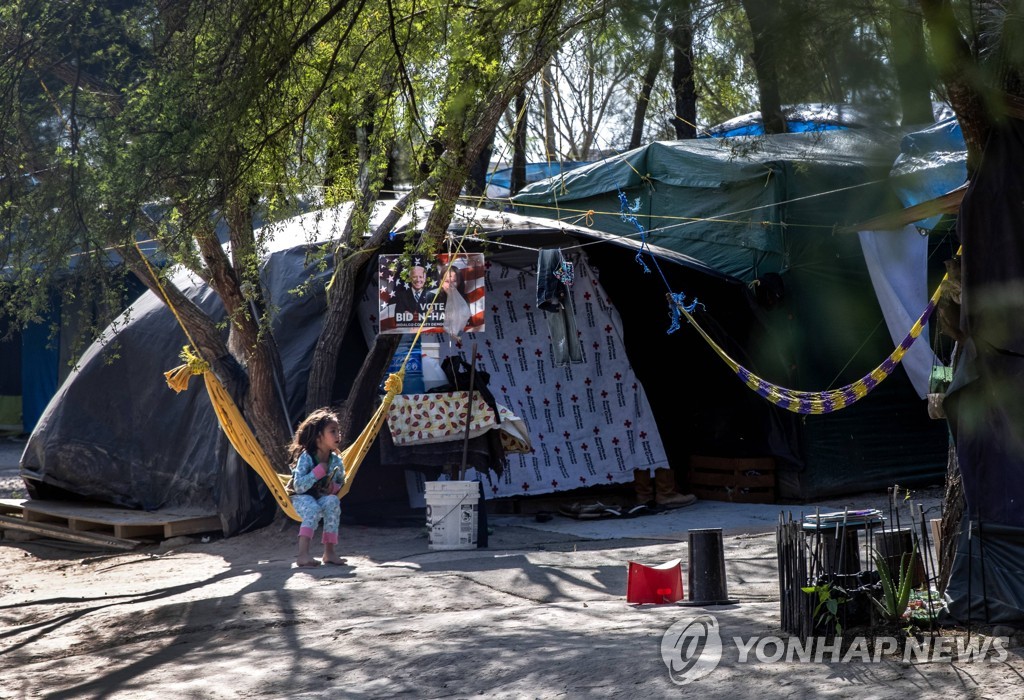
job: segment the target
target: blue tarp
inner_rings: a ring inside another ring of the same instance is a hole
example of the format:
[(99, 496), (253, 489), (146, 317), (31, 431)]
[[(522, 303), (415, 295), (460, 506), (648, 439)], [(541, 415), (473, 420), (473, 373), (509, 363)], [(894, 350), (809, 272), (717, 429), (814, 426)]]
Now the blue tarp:
[[(884, 126), (877, 117), (849, 105), (811, 103), (783, 107), (788, 133), (821, 132), (873, 126)], [(765, 135), (760, 110), (742, 115), (708, 128), (699, 134), (699, 138), (718, 137), (753, 136)]]
[[(555, 161), (547, 162), (527, 163), (526, 168), (526, 183), (536, 182), (574, 169), (587, 164), (586, 161)], [(512, 168), (505, 168), (489, 173), (486, 184), (507, 189), (511, 188)]]
[(22, 362), (21, 366), (22, 380), (22, 424), (24, 432), (31, 432), (57, 390), (60, 358), (59, 345), (59, 336), (51, 337), (51, 327), (59, 325), (61, 316), (59, 300), (55, 300), (50, 306), (41, 322), (29, 324), (22, 332)]
[[(936, 198), (963, 185), (967, 178), (966, 159), (966, 147), (960, 127), (955, 118), (948, 118), (920, 131), (907, 134), (901, 141), (900, 154), (895, 161), (891, 174), (894, 190), (904, 206), (908, 207)], [(935, 228), (942, 216), (936, 216), (916, 223), (923, 228)]]
[[(849, 129), (848, 125), (826, 124), (810, 121), (786, 120), (787, 133), (818, 132)], [(760, 135), (764, 135), (764, 129), (762, 121), (712, 133), (700, 134), (700, 138), (715, 137), (726, 137)]]

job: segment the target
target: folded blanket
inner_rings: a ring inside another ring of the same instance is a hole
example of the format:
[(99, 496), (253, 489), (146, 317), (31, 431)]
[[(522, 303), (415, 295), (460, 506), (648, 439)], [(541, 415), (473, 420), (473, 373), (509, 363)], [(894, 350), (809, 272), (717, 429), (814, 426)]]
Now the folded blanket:
[[(451, 392), (399, 395), (395, 397), (388, 415), (388, 425), (393, 442), (397, 446), (455, 441), (465, 439), (468, 401), (468, 392)], [(505, 451), (511, 453), (529, 453), (532, 449), (529, 433), (524, 422), (504, 405), (497, 404), (500, 422), (496, 418), (494, 410), (478, 395), (474, 394), (469, 430), (469, 437), (478, 437), (493, 429), (498, 429)]]

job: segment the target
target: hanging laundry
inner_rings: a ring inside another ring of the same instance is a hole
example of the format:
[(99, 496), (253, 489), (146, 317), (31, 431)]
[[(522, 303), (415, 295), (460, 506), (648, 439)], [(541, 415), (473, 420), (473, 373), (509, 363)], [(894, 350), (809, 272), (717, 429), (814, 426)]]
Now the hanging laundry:
[[(544, 311), (552, 343), (555, 365), (560, 366), (583, 362), (583, 353), (576, 326), (572, 296), (568, 287), (572, 283), (573, 269), (572, 264), (565, 260), (560, 248), (539, 249), (537, 279), (537, 306)], [(569, 282), (564, 281), (568, 276)]]

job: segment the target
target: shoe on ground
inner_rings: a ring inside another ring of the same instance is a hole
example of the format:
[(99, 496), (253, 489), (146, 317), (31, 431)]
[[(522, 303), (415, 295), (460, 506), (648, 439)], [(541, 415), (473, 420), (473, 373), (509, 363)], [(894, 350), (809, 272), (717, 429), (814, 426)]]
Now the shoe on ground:
[(692, 505), (697, 502), (697, 498), (694, 494), (689, 494), (671, 493), (673, 494), (659, 495), (656, 499), (656, 504), (660, 507), (670, 509), (680, 508)]

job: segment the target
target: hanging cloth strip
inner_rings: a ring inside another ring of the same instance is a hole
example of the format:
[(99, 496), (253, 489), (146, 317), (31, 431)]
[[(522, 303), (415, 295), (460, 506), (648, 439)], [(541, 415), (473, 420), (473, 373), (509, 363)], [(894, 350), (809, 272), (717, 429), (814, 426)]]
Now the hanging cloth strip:
[[(276, 472), (238, 407), (209, 363), (198, 354), (195, 343), (149, 262), (136, 242), (135, 247), (156, 283), (167, 306), (171, 309), (190, 344), (184, 347), (181, 354), (184, 364), (164, 373), (168, 386), (177, 392), (187, 389), (190, 377), (201, 373), (220, 426), (234, 448), (242, 458), (261, 478), (283, 512), (293, 520), (301, 522), (302, 518), (296, 511), (286, 490), (290, 475)], [(345, 484), (336, 496), (340, 499), (348, 493), (358, 469), (383, 423), (394, 397), (401, 392), (405, 366), (409, 358), (408, 353), (398, 371), (389, 375), (385, 382), (386, 393), (373, 417), (353, 443), (341, 453), (346, 475)], [(422, 324), (417, 333), (417, 339), (422, 330)]]
[[(949, 277), (947, 273), (940, 282), (924, 310), (903, 340), (883, 362), (862, 378), (838, 389), (814, 392), (789, 389), (774, 384), (758, 376), (732, 359), (700, 326), (690, 313), (695, 309), (693, 305), (687, 306), (682, 303), (683, 295), (666, 294), (673, 313), (681, 313), (745, 385), (773, 404), (795, 413), (804, 414), (823, 414), (830, 413), (851, 405), (865, 396), (892, 373), (914, 341), (919, 337), (937, 305), (944, 285)], [(956, 255), (961, 254), (962, 246)]]

